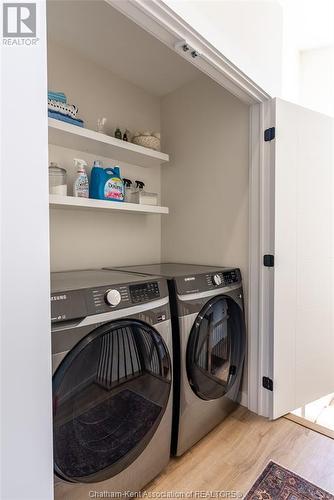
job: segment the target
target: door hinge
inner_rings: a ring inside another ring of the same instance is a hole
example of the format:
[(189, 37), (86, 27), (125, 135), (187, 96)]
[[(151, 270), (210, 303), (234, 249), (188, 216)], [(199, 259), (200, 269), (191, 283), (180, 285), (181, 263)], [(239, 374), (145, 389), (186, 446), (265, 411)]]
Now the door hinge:
[(265, 142), (272, 141), (274, 138), (275, 140), (275, 127), (273, 127), (266, 129), (264, 132), (264, 140)]
[(268, 377), (263, 377), (262, 380), (262, 386), (266, 389), (270, 391), (273, 391), (273, 380)]
[(263, 265), (266, 267), (274, 267), (274, 255), (268, 254), (267, 254), (263, 256)]

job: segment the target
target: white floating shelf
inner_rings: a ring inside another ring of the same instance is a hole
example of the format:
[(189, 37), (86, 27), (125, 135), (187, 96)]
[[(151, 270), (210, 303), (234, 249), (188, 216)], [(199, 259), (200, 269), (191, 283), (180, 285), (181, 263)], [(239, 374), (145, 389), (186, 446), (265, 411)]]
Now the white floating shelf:
[(170, 210), (166, 207), (146, 205), (132, 203), (108, 201), (76, 197), (56, 195), (50, 195), (49, 201), (51, 208), (82, 209), (113, 211), (117, 211), (126, 213), (149, 214), (168, 214)]
[(89, 153), (104, 157), (126, 162), (130, 164), (146, 167), (156, 166), (169, 161), (169, 155), (106, 135), (98, 132), (67, 123), (51, 118), (48, 119), (49, 127), (49, 143), (51, 144)]

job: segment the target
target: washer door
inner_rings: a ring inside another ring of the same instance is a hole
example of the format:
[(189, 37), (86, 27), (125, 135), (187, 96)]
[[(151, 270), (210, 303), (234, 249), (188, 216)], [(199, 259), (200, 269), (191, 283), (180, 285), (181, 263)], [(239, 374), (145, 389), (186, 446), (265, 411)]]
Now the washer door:
[(245, 334), (243, 311), (232, 298), (225, 296), (218, 296), (207, 302), (197, 317), (190, 333), (187, 349), (187, 372), (190, 385), (195, 394), (205, 400), (217, 399), (228, 393), (234, 384), (242, 370), (244, 356)]
[(171, 363), (169, 354), (162, 338), (156, 330), (144, 323), (137, 321), (122, 320), (99, 327), (78, 343), (63, 360), (53, 377), (54, 419), (54, 460), (56, 474), (66, 480), (74, 482), (95, 482), (104, 480), (117, 474), (130, 465), (143, 451), (153, 436), (166, 409), (171, 387)]

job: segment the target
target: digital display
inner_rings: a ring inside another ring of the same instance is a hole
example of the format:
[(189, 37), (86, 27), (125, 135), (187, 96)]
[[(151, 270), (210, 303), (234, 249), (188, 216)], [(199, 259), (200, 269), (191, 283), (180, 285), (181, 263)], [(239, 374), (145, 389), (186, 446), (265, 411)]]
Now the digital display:
[(160, 293), (159, 286), (158, 282), (150, 282), (148, 283), (132, 285), (129, 287), (131, 299), (132, 303), (138, 303), (145, 302), (150, 300), (155, 299), (160, 297)]
[(234, 271), (225, 272), (223, 273), (224, 279), (225, 284), (231, 284), (239, 282), (239, 271), (237, 270), (232, 270)]

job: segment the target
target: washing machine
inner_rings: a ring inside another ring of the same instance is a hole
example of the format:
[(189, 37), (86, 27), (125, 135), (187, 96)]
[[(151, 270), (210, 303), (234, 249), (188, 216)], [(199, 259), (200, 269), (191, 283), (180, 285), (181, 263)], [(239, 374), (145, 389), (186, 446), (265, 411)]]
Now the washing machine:
[(174, 395), (172, 452), (176, 455), (181, 455), (224, 419), (235, 407), (239, 400), (245, 352), (246, 339), (242, 280), (240, 270), (236, 268), (219, 268), (215, 267), (172, 263), (150, 265), (128, 266), (119, 269), (129, 272), (163, 276), (168, 280), (173, 329), (174, 369)]
[(86, 270), (80, 271), (51, 273), (51, 288), (53, 385), (53, 421), (54, 443), (55, 500), (80, 500), (103, 494), (119, 494), (138, 491), (161, 471), (169, 461), (172, 418), (172, 337), (167, 281), (161, 277), (135, 275), (116, 271)]

